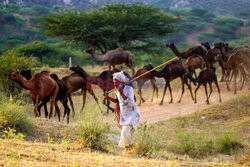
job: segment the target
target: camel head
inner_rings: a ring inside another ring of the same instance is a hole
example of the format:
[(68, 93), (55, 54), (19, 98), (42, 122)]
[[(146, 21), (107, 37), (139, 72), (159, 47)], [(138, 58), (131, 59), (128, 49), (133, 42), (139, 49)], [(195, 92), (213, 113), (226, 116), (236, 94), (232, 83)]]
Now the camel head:
[(94, 48), (88, 48), (90, 49), (85, 49), (84, 52), (87, 53), (91, 54), (95, 53), (95, 52)]
[(220, 50), (218, 48), (218, 53), (214, 58), (215, 61), (220, 61), (218, 60), (222, 59), (222, 54)]
[(21, 70), (20, 74), (25, 78), (28, 80), (32, 78), (31, 71), (32, 70)]
[(19, 72), (15, 70), (16, 71), (14, 71), (10, 74), (9, 74), (8, 78), (9, 80), (18, 81), (20, 80), (20, 76)]
[(57, 81), (59, 80), (59, 78), (56, 74), (52, 73), (54, 74), (50, 74), (50, 77)]
[(174, 46), (174, 43), (166, 43), (166, 47), (170, 47), (170, 48)]
[(145, 64), (143, 68), (149, 71), (150, 70), (154, 69), (153, 68), (152, 64), (147, 64), (146, 66)]
[(214, 48), (218, 48), (219, 49), (224, 47), (224, 43), (220, 42), (212, 44), (214, 45)]

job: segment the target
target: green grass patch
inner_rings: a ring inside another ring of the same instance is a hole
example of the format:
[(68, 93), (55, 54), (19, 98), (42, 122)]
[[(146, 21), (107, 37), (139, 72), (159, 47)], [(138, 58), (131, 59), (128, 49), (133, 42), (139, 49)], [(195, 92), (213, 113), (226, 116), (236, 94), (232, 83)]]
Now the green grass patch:
[(28, 113), (28, 106), (20, 103), (22, 102), (20, 101), (13, 101), (12, 99), (2, 98), (0, 100), (0, 129), (3, 129), (10, 128), (14, 129), (18, 132), (29, 134), (33, 132), (34, 128), (34, 126), (32, 122)]

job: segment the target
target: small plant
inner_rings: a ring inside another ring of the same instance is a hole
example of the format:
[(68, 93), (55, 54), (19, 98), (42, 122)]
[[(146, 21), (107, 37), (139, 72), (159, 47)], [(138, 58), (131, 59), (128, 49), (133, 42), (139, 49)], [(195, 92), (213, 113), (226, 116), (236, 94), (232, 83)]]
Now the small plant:
[(224, 133), (215, 139), (215, 143), (217, 152), (225, 154), (231, 154), (235, 152), (244, 147), (244, 146), (242, 142), (238, 136), (233, 132), (224, 132)]
[(30, 133), (32, 132), (34, 127), (32, 123), (29, 115), (27, 111), (28, 111), (28, 109), (27, 105), (22, 105), (20, 101), (15, 101), (5, 98), (1, 98), (0, 101), (0, 129), (10, 128), (14, 129), (18, 132), (26, 133)]
[(188, 132), (189, 131), (177, 130), (176, 132), (176, 136), (174, 141), (168, 145), (167, 149), (175, 153), (184, 155), (186, 154), (193, 158), (198, 158), (203, 156), (210, 155), (213, 153), (213, 141), (205, 134), (200, 134), (194, 131)]
[(10, 139), (21, 140), (25, 139), (23, 138), (26, 136), (21, 133), (19, 133), (17, 134), (15, 129), (7, 128), (9, 129), (4, 130), (3, 133), (4, 133), (1, 137), (5, 139)]
[(96, 110), (91, 110), (93, 111), (82, 112), (80, 116), (80, 120), (79, 122), (76, 130), (77, 132), (80, 136), (82, 143), (83, 141), (84, 146), (94, 149), (103, 149), (106, 140), (106, 136), (105, 135), (109, 132), (109, 128), (108, 124), (103, 121), (103, 115), (99, 112)]
[(50, 137), (50, 135), (51, 134), (47, 133), (48, 138), (48, 142), (49, 144), (54, 143), (54, 138)]
[(159, 142), (156, 137), (152, 134), (150, 130), (154, 127), (150, 126), (148, 126), (146, 122), (145, 122), (141, 124), (140, 124), (137, 129), (135, 137), (135, 141), (133, 147), (133, 152), (137, 155), (141, 157), (141, 156), (145, 156), (150, 157), (153, 152), (158, 150), (159, 148)]

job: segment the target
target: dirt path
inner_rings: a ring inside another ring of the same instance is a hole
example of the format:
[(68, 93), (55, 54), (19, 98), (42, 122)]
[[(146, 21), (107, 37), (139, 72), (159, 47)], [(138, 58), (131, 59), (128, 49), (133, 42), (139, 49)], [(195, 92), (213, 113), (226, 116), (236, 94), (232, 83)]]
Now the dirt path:
[[(193, 113), (198, 110), (207, 108), (215, 104), (219, 104), (219, 96), (217, 92), (217, 90), (213, 85), (213, 92), (210, 98), (210, 105), (207, 105), (205, 101), (206, 97), (205, 92), (203, 87), (200, 88), (197, 94), (197, 102), (195, 105), (191, 98), (189, 91), (186, 90), (181, 103), (176, 103), (179, 99), (181, 93), (180, 91), (176, 92), (173, 92), (173, 94), (174, 102), (170, 104), (168, 102), (170, 98), (169, 93), (166, 94), (164, 103), (163, 105), (159, 105), (162, 96), (162, 92), (160, 92), (159, 97), (159, 98), (154, 100), (154, 102), (146, 102), (140, 106), (138, 107), (141, 113), (142, 122), (146, 121), (149, 123), (155, 123), (155, 122), (167, 120), (174, 117), (187, 115)], [(222, 103), (223, 102), (227, 101), (235, 97), (237, 95), (234, 95), (233, 91), (228, 92), (226, 89), (226, 86), (223, 82), (221, 85), (220, 83)], [(249, 91), (248, 90), (248, 88), (245, 84), (243, 91), (238, 91), (238, 94)]]

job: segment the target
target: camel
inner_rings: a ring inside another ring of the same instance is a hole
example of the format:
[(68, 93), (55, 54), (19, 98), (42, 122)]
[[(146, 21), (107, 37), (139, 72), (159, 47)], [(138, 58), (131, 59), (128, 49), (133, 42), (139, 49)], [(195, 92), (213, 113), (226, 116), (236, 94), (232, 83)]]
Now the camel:
[(169, 43), (171, 44), (166, 44), (166, 47), (169, 47), (173, 52), (176, 56), (181, 58), (186, 59), (191, 56), (195, 55), (199, 55), (203, 57), (206, 53), (207, 52), (202, 46), (198, 46), (190, 48), (187, 50), (183, 52), (179, 52), (174, 43)]
[[(97, 85), (102, 89), (104, 93), (109, 91), (110, 90), (114, 88), (113, 77), (113, 72), (111, 71), (103, 71), (99, 76), (95, 77), (93, 77), (89, 75), (78, 65), (76, 66), (69, 67), (71, 68), (69, 69), (77, 73), (83, 77), (83, 78), (87, 80), (87, 85), (91, 86), (91, 84), (93, 84)], [(110, 101), (104, 97), (103, 104), (107, 106), (107, 113), (109, 113), (109, 109), (113, 111), (111, 112), (114, 112), (114, 109), (110, 107)], [(90, 86), (88, 89), (92, 89)]]
[[(235, 88), (234, 92), (236, 95), (237, 91), (237, 86), (236, 81), (237, 75), (237, 71), (238, 69), (241, 73), (243, 77), (243, 80), (242, 85), (240, 89), (242, 90), (245, 80), (247, 76), (250, 77), (250, 58), (245, 52), (241, 51), (237, 51), (237, 52), (229, 56), (228, 60), (225, 63), (221, 55), (217, 56), (218, 59), (221, 63), (224, 69), (225, 68), (227, 70), (227, 74), (226, 78), (227, 78), (230, 73), (230, 71), (233, 71), (234, 81)], [(226, 83), (228, 91), (230, 91), (227, 80), (226, 81)]]
[(60, 121), (60, 110), (57, 104), (56, 98), (59, 88), (55, 80), (52, 79), (47, 71), (44, 71), (39, 73), (35, 73), (31, 79), (30, 80), (26, 80), (22, 78), (18, 71), (13, 71), (8, 77), (8, 79), (12, 80), (15, 82), (16, 82), (22, 87), (27, 90), (30, 90), (32, 97), (31, 95), (34, 105), (35, 103), (34, 112), (36, 117), (39, 117), (38, 108), (39, 103), (43, 100), (44, 97), (48, 96), (50, 99), (50, 103), (51, 105), (50, 109), (49, 118), (51, 118), (53, 111), (53, 107), (54, 105), (57, 112), (59, 121)]
[(87, 89), (87, 80), (82, 77), (77, 73), (73, 73), (68, 76), (66, 76), (61, 79), (64, 84), (65, 84), (68, 89), (66, 94), (69, 100), (73, 113), (73, 115), (75, 115), (74, 106), (72, 99), (71, 94), (81, 89), (83, 97), (83, 104), (81, 110), (82, 111), (84, 109), (86, 101), (86, 97), (87, 91), (90, 93), (98, 105), (99, 109), (100, 108), (97, 97), (95, 95), (92, 89)]
[(188, 71), (192, 76), (194, 73), (196, 78), (197, 76), (195, 70), (195, 69), (200, 68), (202, 70), (205, 66), (205, 62), (203, 58), (201, 56), (197, 55), (193, 55), (193, 56), (188, 57), (186, 63), (183, 65), (186, 71)]
[[(221, 98), (219, 85), (218, 84), (217, 77), (214, 70), (210, 68), (205, 68), (207, 69), (202, 70), (197, 78), (194, 79), (194, 82), (198, 82), (198, 85), (195, 90), (195, 98), (194, 103), (197, 103), (197, 92), (200, 86), (202, 85), (204, 86), (207, 99), (206, 101), (208, 105), (209, 103), (209, 99), (213, 90), (212, 89), (212, 82), (214, 82), (217, 88), (219, 96), (219, 102), (221, 102)], [(208, 83), (210, 88), (210, 92), (208, 96), (207, 91), (207, 83)]]
[[(151, 83), (153, 87), (153, 94), (151, 100), (152, 103), (153, 99), (155, 91), (156, 91), (157, 98), (158, 96), (158, 89), (155, 82), (156, 82), (155, 78), (152, 74), (148, 73), (150, 74), (147, 74), (136, 80), (138, 87), (138, 94), (140, 98), (139, 104), (137, 105), (141, 105), (141, 101), (142, 102), (144, 103), (145, 101), (142, 96), (142, 92), (141, 89), (144, 83), (148, 80), (150, 80)], [(140, 68), (140, 70), (139, 68), (133, 76), (133, 78), (137, 77), (148, 71), (149, 70), (143, 69), (145, 68)]]
[[(193, 96), (191, 88), (191, 86), (188, 82), (187, 80), (192, 76), (190, 75), (186, 75), (186, 72), (181, 62), (182, 61), (175, 61), (167, 65), (160, 71), (152, 71), (151, 73), (152, 75), (157, 77), (164, 78), (165, 82), (166, 82), (165, 85), (162, 99), (160, 103), (162, 106), (164, 99), (167, 88), (168, 87), (169, 87), (170, 95), (171, 98), (170, 103), (172, 103), (173, 99), (172, 94), (172, 90), (170, 85), (170, 81), (180, 77), (181, 78), (182, 86), (182, 93), (180, 98), (178, 102), (180, 103), (183, 95), (184, 93), (184, 85), (185, 83), (188, 87), (188, 88), (190, 91), (192, 99), (194, 99)], [(144, 68), (148, 70), (154, 69), (152, 68), (154, 67), (150, 64), (148, 64), (143, 67)]]
[(98, 61), (104, 61), (108, 63), (109, 67), (109, 71), (111, 70), (111, 66), (115, 67), (115, 65), (117, 65), (125, 63), (126, 66), (132, 70), (132, 74), (134, 74), (134, 70), (135, 71), (133, 66), (134, 66), (133, 56), (131, 52), (127, 50), (123, 50), (122, 48), (118, 48), (114, 50), (107, 51), (107, 53), (101, 56), (98, 56), (93, 48), (89, 48), (91, 49), (86, 49), (85, 52), (91, 54), (94, 59)]
[[(63, 118), (64, 120), (66, 113), (67, 115), (67, 123), (69, 123), (69, 114), (70, 110), (67, 104), (67, 95), (66, 97), (67, 88), (64, 84), (58, 77), (56, 74), (50, 74), (50, 77), (54, 79), (57, 83), (59, 87), (59, 90), (57, 95), (56, 98), (57, 101), (60, 100), (64, 107), (64, 114)], [(48, 103), (50, 99), (47, 95), (46, 97), (44, 97), (42, 101), (38, 106), (38, 112), (41, 117), (41, 108), (43, 105), (45, 113), (45, 115), (46, 119), (48, 115), (47, 107), (47, 103)], [(30, 80), (32, 78), (31, 71), (32, 70), (21, 70), (20, 74), (27, 80)]]

